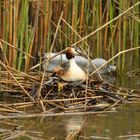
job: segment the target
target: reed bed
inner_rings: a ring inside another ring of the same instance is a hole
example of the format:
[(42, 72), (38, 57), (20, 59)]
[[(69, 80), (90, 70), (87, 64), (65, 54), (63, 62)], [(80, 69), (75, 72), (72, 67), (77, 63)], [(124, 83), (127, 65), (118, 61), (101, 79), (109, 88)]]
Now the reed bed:
[(96, 112), (97, 111), (106, 111), (111, 109), (123, 103), (134, 101), (139, 101), (140, 97), (137, 93), (140, 91), (136, 91), (128, 89), (117, 87), (108, 83), (104, 81), (89, 79), (87, 87), (84, 83), (77, 82), (73, 83), (67, 83), (56, 77), (46, 76), (45, 77), (40, 91), (40, 87), (43, 73), (39, 75), (36, 75), (36, 72), (29, 75), (21, 73), (12, 72), (13, 76), (18, 80), (16, 81), (13, 79), (7, 79), (9, 72), (2, 71), (2, 76), (0, 80), (1, 90), (0, 94), (5, 98), (12, 99), (12, 102), (8, 101), (9, 102), (0, 102), (0, 106), (1, 118), (5, 114), (17, 113), (16, 116), (20, 115), (28, 115), (32, 108), (34, 108), (34, 113), (40, 112), (49, 113), (50, 115), (59, 113), (63, 112), (64, 113), (75, 113), (90, 111)]
[[(85, 84), (68, 84), (61, 82), (61, 80), (52, 78), (42, 71), (41, 65), (43, 62), (43, 54), (46, 52), (59, 52), (64, 50), (68, 46), (72, 46), (77, 45), (83, 49), (87, 54), (88, 59), (96, 57), (102, 57), (113, 63), (116, 61), (118, 72), (125, 72), (125, 64), (127, 61), (125, 53), (120, 53), (130, 49), (130, 50), (135, 50), (129, 54), (132, 57), (129, 57), (130, 62), (136, 66), (138, 66), (140, 57), (139, 44), (139, 35), (140, 31), (139, 16), (139, 7), (140, 3), (139, 0), (129, 1), (103, 0), (97, 1), (89, 0), (61, 1), (45, 0), (41, 1), (33, 0), (25, 0), (21, 1), (17, 0), (14, 1), (4, 0), (0, 2), (0, 79), (0, 93), (5, 97), (18, 99), (18, 101), (14, 103), (0, 103), (0, 112), (17, 113), (25, 114), (21, 108), (30, 108), (36, 106), (40, 111), (49, 113), (56, 112), (84, 112), (89, 110), (92, 111), (100, 110), (101, 111), (110, 109), (122, 102), (135, 98), (139, 99), (139, 95), (132, 94), (132, 91), (114, 86), (102, 80), (101, 76), (99, 74), (99, 79), (94, 79), (90, 78)], [(91, 74), (92, 75), (100, 69), (98, 69)]]
[[(88, 48), (86, 44), (75, 34), (74, 29), (84, 40), (84, 36), (90, 50), (90, 56), (95, 57), (104, 57), (106, 60), (112, 57), (118, 52), (130, 48), (139, 46), (139, 4), (139, 0), (129, 1), (102, 0), (96, 1), (91, 0), (87, 1), (81, 0), (71, 1), (54, 1), (50, 0), (36, 1), (29, 0), (19, 1), (17, 0), (13, 1), (5, 0), (0, 2), (0, 37), (3, 48), (4, 53), (10, 66), (19, 70), (26, 71), (31, 67), (38, 62), (42, 60), (41, 56), (43, 56), (44, 52), (49, 51), (57, 24), (62, 11), (63, 11), (63, 19), (60, 24), (58, 33), (55, 42), (54, 46), (53, 51), (59, 51), (70, 45), (74, 44), (78, 41), (77, 45), (81, 45), (85, 50)], [(118, 58), (117, 65), (119, 70), (124, 72), (124, 68), (126, 59), (125, 54)], [(136, 59), (135, 65), (138, 66), (139, 54), (139, 50), (137, 50), (132, 56), (131, 62)], [(74, 30), (73, 30), (63, 21), (65, 20)], [(10, 45), (13, 45), (16, 49), (13, 49)], [(25, 53), (26, 53), (33, 57), (28, 57)], [(22, 51), (16, 51), (20, 49)]]

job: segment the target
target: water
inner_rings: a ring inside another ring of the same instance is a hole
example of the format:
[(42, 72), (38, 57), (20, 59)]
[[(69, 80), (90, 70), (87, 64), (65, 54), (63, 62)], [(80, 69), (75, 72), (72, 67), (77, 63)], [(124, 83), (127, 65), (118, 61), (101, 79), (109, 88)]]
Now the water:
[[(115, 111), (113, 112), (97, 114), (83, 115), (60, 116), (54, 117), (39, 117), (19, 119), (12, 119), (0, 120), (0, 139), (3, 139), (7, 137), (11, 137), (11, 139), (24, 140), (64, 140), (71, 136), (75, 136), (71, 139), (76, 140), (74, 139), (83, 140), (118, 140), (140, 140), (140, 103), (133, 103), (131, 104), (124, 104), (114, 109)], [(120, 78), (116, 79), (112, 79), (110, 78), (111, 81), (117, 85), (124, 87), (139, 89), (140, 89), (139, 77), (134, 77), (130, 78), (126, 75), (125, 75)]]
[[(6, 125), (0, 125), (0, 134), (3, 128), (4, 130), (5, 128), (5, 132), (12, 130), (12, 133), (16, 132), (21, 133), (25, 132), (25, 136), (21, 136), (17, 139), (27, 140), (32, 138), (38, 140), (42, 139), (49, 140), (49, 139), (62, 140), (66, 139), (67, 135), (71, 134), (78, 131), (84, 123), (84, 126), (79, 135), (80, 136), (76, 136), (72, 139), (74, 139), (78, 138), (79, 140), (94, 139), (98, 139), (102, 140), (106, 139), (119, 140), (139, 140), (140, 138), (140, 107), (139, 109), (140, 104), (126, 104), (117, 108), (116, 112), (110, 113), (97, 114), (87, 115), (62, 116), (54, 117), (41, 117), (22, 119), (14, 119), (10, 122), (15, 123), (18, 127), (13, 126), (9, 127), (6, 127)], [(17, 130), (14, 129), (16, 128)]]

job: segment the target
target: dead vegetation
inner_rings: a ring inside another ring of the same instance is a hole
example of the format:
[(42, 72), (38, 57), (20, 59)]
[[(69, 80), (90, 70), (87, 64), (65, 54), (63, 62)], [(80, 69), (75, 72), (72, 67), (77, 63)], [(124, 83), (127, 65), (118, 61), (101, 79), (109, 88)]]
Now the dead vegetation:
[[(28, 115), (31, 113), (38, 113), (42, 112), (43, 113), (50, 114), (50, 116), (54, 115), (54, 116), (60, 113), (82, 113), (89, 112), (104, 111), (111, 110), (115, 107), (123, 103), (135, 101), (140, 99), (140, 97), (137, 93), (140, 91), (126, 89), (126, 88), (117, 87), (105, 81), (102, 81), (98, 79), (89, 78), (88, 82), (82, 83), (83, 82), (67, 83), (63, 81), (56, 77), (45, 76), (42, 84), (40, 84), (42, 80), (41, 78), (43, 74), (34, 72), (30, 73), (30, 75), (14, 70), (16, 71), (5, 71), (1, 72), (0, 86), (1, 92), (1, 98), (3, 97), (9, 100), (0, 102), (0, 109), (1, 115), (8, 115), (12, 113), (16, 113), (21, 115)], [(32, 110), (31, 112), (31, 108), (35, 108)], [(12, 102), (9, 101), (12, 99)]]

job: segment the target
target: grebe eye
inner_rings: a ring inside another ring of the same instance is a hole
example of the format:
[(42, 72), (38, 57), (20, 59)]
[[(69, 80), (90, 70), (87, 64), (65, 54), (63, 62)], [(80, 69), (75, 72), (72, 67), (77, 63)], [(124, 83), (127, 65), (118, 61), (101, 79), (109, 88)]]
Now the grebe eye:
[(80, 50), (77, 48), (75, 48), (75, 51), (78, 52)]

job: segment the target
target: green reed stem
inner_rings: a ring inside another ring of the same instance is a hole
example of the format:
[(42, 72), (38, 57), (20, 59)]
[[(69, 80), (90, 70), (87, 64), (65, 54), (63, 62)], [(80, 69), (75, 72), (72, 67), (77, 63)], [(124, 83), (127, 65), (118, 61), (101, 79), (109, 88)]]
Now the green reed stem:
[[(122, 35), (123, 33), (122, 38), (123, 38), (122, 41), (122, 46), (123, 50), (126, 50), (126, 40), (127, 28), (126, 30), (127, 26), (126, 15), (124, 15), (123, 18), (123, 26), (122, 24), (123, 28), (123, 32)], [(121, 71), (124, 72), (125, 64), (125, 54), (122, 55), (122, 61), (121, 59), (122, 63), (122, 66)], [(122, 5), (123, 3), (123, 8), (125, 11), (126, 7), (126, 3), (128, 2), (124, 1), (123, 1)]]
[[(96, 28), (100, 27), (100, 20), (99, 16), (100, 8), (99, 1), (95, 1), (94, 4), (95, 13), (96, 21), (96, 26), (97, 24)], [(99, 44), (100, 40), (100, 34), (98, 31), (96, 36), (97, 50), (97, 57), (101, 56), (100, 55), (100, 42)]]
[[(111, 0), (110, 2), (110, 6), (109, 11), (110, 19), (111, 21), (114, 17), (114, 4)], [(110, 52), (111, 50), (111, 56), (112, 58), (115, 54), (115, 52), (114, 41), (112, 41), (111, 49)], [(113, 28), (114, 24), (112, 23), (110, 23), (110, 25), (111, 37), (110, 35), (111, 40), (113, 40)], [(114, 59), (112, 62), (114, 63)]]
[[(135, 19), (132, 20), (135, 20), (134, 23), (134, 47), (138, 46), (139, 45), (140, 37), (140, 22), (136, 21)], [(140, 14), (140, 6), (136, 6), (133, 11), (133, 15), (138, 19), (140, 19), (139, 12)], [(139, 60), (140, 55), (139, 57), (139, 52), (137, 49), (135, 52), (136, 57), (135, 55), (135, 61), (136, 59), (135, 64), (136, 67), (139, 63), (140, 58)], [(136, 2), (134, 3), (138, 2), (138, 0), (133, 0)]]
[[(122, 51), (121, 50), (122, 38), (121, 33), (122, 35), (122, 28), (121, 30), (122, 24), (122, 18), (120, 18), (119, 21), (119, 23), (118, 27), (119, 25), (118, 29), (119, 35), (119, 39), (118, 52)], [(120, 72), (121, 64), (121, 56), (118, 56), (117, 65), (118, 72)], [(123, 1), (119, 0), (119, 13), (122, 13), (122, 2)]]
[[(24, 46), (26, 46), (24, 48), (27, 47), (25, 42), (25, 45), (23, 41), (25, 37), (25, 33), (26, 29), (25, 30), (26, 26), (26, 22), (28, 21), (26, 21), (28, 17), (28, 1), (26, 0), (20, 4), (22, 4), (21, 10), (22, 8), (20, 15), (21, 20), (20, 18), (21, 23), (20, 21), (18, 29), (19, 34), (18, 32), (19, 44), (20, 50), (21, 50), (23, 50), (23, 45)], [(18, 63), (18, 70), (22, 70), (23, 60), (23, 53), (20, 51), (19, 54), (18, 61), (17, 59)]]

